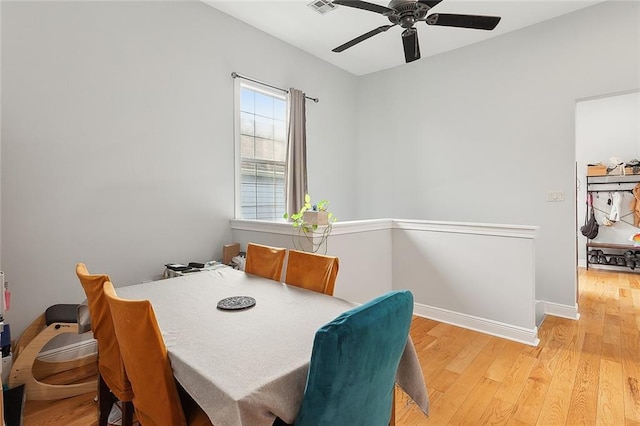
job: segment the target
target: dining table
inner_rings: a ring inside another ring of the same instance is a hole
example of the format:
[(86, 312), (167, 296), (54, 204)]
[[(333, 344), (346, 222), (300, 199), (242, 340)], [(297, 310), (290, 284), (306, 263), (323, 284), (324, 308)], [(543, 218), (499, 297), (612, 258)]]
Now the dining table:
[[(175, 378), (205, 412), (215, 426), (271, 426), (277, 417), (290, 424), (294, 422), (303, 398), (315, 333), (322, 326), (344, 312), (359, 305), (356, 303), (256, 276), (231, 268), (218, 268), (177, 277), (116, 288), (117, 295), (126, 299), (145, 299), (151, 302), (166, 346)], [(422, 372), (413, 343), (409, 336), (396, 376), (396, 381), (424, 412), (428, 413), (429, 402)], [(217, 306), (221, 300), (236, 297), (240, 300), (256, 301), (253, 306), (241, 309), (237, 306), (222, 303), (222, 310)]]

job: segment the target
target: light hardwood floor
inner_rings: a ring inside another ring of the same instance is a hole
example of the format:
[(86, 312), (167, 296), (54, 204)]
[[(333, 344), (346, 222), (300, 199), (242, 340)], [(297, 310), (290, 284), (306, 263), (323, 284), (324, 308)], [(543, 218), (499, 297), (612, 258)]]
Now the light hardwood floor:
[[(547, 316), (539, 331), (540, 345), (533, 347), (418, 317), (413, 320), (411, 333), (423, 370), (431, 402), (431, 412), (428, 418), (400, 391), (396, 403), (396, 425), (539, 425), (544, 426), (567, 425), (640, 425), (640, 275), (582, 269), (579, 273), (580, 289), (579, 307), (581, 316), (578, 321)], [(26, 402), (24, 426), (45, 425), (96, 425), (94, 395), (88, 394), (55, 402)]]

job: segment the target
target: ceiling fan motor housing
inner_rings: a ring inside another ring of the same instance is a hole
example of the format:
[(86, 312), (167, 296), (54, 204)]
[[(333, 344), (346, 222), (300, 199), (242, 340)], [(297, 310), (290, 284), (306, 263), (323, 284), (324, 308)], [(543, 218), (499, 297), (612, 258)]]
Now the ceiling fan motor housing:
[(391, 23), (399, 25), (404, 29), (411, 28), (418, 21), (424, 19), (429, 9), (428, 6), (413, 0), (391, 0), (388, 6), (391, 10), (392, 8), (395, 13), (386, 15)]

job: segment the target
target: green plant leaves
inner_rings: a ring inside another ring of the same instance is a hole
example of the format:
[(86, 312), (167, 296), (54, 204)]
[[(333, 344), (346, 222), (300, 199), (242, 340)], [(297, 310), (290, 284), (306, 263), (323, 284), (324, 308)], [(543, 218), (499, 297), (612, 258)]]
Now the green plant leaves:
[[(302, 232), (309, 233), (318, 229), (318, 225), (311, 225), (304, 221), (304, 213), (309, 210), (326, 211), (329, 205), (329, 201), (325, 199), (322, 200), (315, 205), (311, 205), (311, 198), (309, 194), (305, 194), (305, 203), (298, 212), (290, 215), (286, 213), (282, 216), (286, 219), (290, 219), (293, 227), (296, 228), (301, 228)], [(331, 212), (327, 212), (329, 224), (334, 223), (337, 219)]]

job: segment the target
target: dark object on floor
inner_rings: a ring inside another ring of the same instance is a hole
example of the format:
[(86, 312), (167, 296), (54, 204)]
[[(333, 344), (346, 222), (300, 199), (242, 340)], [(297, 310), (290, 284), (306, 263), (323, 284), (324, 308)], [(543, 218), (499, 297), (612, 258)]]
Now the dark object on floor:
[(18, 386), (3, 392), (4, 414), (5, 426), (22, 426), (24, 404), (26, 395), (24, 391), (25, 389), (25, 385), (20, 385)]

